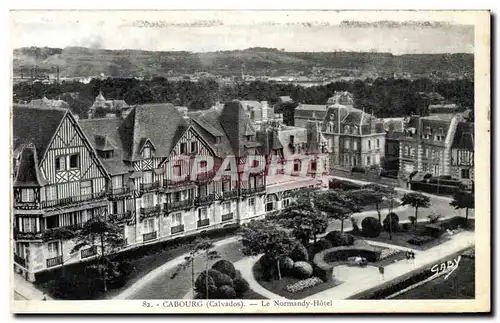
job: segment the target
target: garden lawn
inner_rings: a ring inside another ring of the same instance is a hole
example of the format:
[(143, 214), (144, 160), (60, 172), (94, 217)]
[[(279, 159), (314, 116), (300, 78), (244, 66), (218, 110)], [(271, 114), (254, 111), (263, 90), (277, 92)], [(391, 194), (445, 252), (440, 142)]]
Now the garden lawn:
[[(441, 244), (450, 239), (445, 232), (441, 237), (432, 240), (421, 245), (416, 245), (408, 243), (407, 241), (414, 237), (419, 235), (415, 231), (411, 230), (407, 232), (401, 232), (393, 233), (391, 240), (388, 232), (382, 231), (378, 237), (374, 237), (366, 238), (368, 240), (381, 242), (395, 245), (407, 248), (417, 250), (424, 251), (431, 248)], [(353, 234), (353, 232), (349, 232), (347, 233)]]
[(301, 291), (297, 293), (291, 293), (286, 291), (286, 287), (297, 282), (301, 280), (293, 277), (284, 277), (280, 280), (275, 280), (265, 281), (261, 279), (262, 275), (261, 270), (260, 263), (256, 262), (252, 269), (253, 274), (258, 283), (265, 288), (270, 291), (285, 298), (290, 299), (302, 299), (315, 294), (322, 291), (338, 286), (341, 282), (335, 279), (331, 279), (328, 281), (307, 289)]
[[(387, 209), (391, 206), (389, 201), (387, 200), (383, 200), (379, 205), (379, 210)], [(370, 204), (362, 207), (362, 212), (369, 211), (375, 211), (376, 209), (376, 205), (374, 204)], [(392, 205), (392, 209), (395, 209), (401, 205), (399, 202), (395, 201), (393, 201)], [(382, 220), (385, 218), (387, 211), (385, 211), (380, 213), (382, 213)]]

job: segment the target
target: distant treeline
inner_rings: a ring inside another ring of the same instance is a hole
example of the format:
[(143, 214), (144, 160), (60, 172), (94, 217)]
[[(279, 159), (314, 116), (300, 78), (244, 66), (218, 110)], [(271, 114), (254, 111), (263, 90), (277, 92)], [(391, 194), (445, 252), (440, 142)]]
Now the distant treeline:
[[(305, 87), (291, 84), (281, 84), (259, 81), (229, 85), (220, 85), (212, 79), (198, 82), (184, 81), (171, 82), (161, 76), (149, 80), (140, 80), (129, 78), (94, 79), (88, 84), (76, 82), (62, 82), (61, 84), (21, 83), (14, 85), (14, 101), (28, 101), (46, 96), (48, 98), (59, 98), (68, 102), (73, 112), (83, 117), (101, 90), (106, 99), (122, 99), (131, 105), (138, 104), (168, 102), (195, 110), (208, 109), (218, 101), (223, 102), (235, 99), (266, 101), (277, 105), (280, 96), (290, 96), (296, 103), (315, 104), (324, 104), (337, 91), (350, 91), (355, 97), (355, 106), (380, 117), (397, 117), (415, 114), (427, 114), (427, 105), (441, 102), (455, 103), (461, 107), (473, 109), (474, 99), (474, 82), (467, 80), (454, 80), (432, 81), (428, 79), (409, 80), (391, 79), (360, 80), (335, 82), (322, 86)], [(291, 110), (285, 117), (292, 118), (295, 105), (278, 106), (278, 111)]]

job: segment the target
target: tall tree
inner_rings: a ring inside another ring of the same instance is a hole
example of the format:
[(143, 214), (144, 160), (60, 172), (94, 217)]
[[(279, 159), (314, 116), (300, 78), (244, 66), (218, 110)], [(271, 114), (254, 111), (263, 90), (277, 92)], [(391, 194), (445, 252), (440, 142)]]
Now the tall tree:
[(468, 212), (470, 208), (474, 209), (475, 205), (475, 201), (474, 194), (473, 192), (462, 191), (458, 191), (454, 193), (453, 199), (450, 203), (450, 205), (456, 209), (465, 209), (466, 211), (466, 219), (465, 217), (466, 223), (466, 227), (468, 224)]
[(249, 256), (254, 256), (263, 254), (271, 261), (276, 262), (276, 266), (279, 278), (281, 279), (280, 264), (280, 260), (284, 257), (290, 256), (298, 243), (295, 237), (288, 231), (267, 220), (263, 220), (250, 223), (242, 227), (239, 233), (243, 247), (242, 250), (243, 254)]
[(208, 278), (209, 261), (220, 258), (218, 251), (213, 250), (214, 246), (213, 242), (211, 240), (199, 237), (191, 244), (190, 250), (188, 256), (185, 257), (183, 263), (179, 264), (170, 279), (174, 279), (182, 270), (189, 268), (191, 269), (191, 286), (194, 292), (195, 280), (195, 273), (194, 262), (197, 256), (204, 255), (205, 259), (205, 270), (206, 298), (208, 299), (209, 295), (208, 294)]
[(410, 192), (412, 193), (407, 193), (402, 197), (401, 202), (402, 200), (402, 205), (410, 205), (415, 208), (415, 223), (419, 222), (418, 221), (418, 209), (421, 208), (426, 208), (430, 207), (430, 198), (420, 193)]
[(393, 199), (395, 192), (394, 188), (382, 185), (375, 183), (373, 183), (366, 186), (365, 188), (368, 189), (367, 199), (371, 201), (374, 205), (375, 204), (379, 222), (382, 224), (381, 216), (380, 205), (384, 200), (384, 199), (388, 198)]
[(99, 246), (100, 248), (98, 268), (103, 282), (103, 287), (104, 291), (107, 291), (107, 273), (109, 264), (111, 263), (108, 257), (114, 253), (119, 247), (123, 246), (124, 241), (123, 230), (116, 224), (108, 222), (101, 216), (96, 216), (85, 223), (83, 227), (76, 236), (76, 243), (71, 252), (72, 253), (77, 252), (81, 249), (87, 246), (94, 247)]
[(341, 221), (341, 233), (344, 229), (344, 221), (350, 218), (353, 213), (360, 211), (360, 207), (345, 191), (336, 189), (330, 189), (326, 191), (320, 191), (316, 196), (315, 203), (318, 210), (326, 214), (328, 218), (333, 218)]

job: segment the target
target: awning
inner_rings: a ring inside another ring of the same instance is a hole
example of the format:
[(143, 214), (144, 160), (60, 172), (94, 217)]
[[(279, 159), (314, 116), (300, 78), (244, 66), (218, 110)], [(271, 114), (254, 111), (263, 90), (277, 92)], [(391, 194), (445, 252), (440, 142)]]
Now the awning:
[(308, 179), (304, 180), (301, 180), (286, 182), (269, 186), (266, 187), (266, 192), (267, 194), (271, 194), (281, 192), (298, 189), (303, 188), (313, 187), (317, 187), (321, 186), (321, 181), (313, 179)]

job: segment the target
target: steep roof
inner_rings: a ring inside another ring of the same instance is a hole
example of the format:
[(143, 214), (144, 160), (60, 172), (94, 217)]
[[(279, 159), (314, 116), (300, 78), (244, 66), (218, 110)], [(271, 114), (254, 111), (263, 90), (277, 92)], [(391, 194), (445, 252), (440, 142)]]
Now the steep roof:
[[(245, 153), (245, 149), (244, 145), (249, 143), (245, 136), (255, 136), (256, 132), (241, 104), (237, 101), (233, 101), (225, 104), (219, 117), (220, 123), (227, 137), (235, 156), (243, 156)], [(255, 142), (250, 142), (251, 146), (256, 147)]]
[(457, 125), (457, 129), (455, 133), (454, 139), (452, 144), (452, 148), (463, 149), (474, 151), (474, 123), (470, 122), (459, 122)]
[(135, 107), (126, 118), (119, 129), (119, 134), (123, 145), (124, 155), (124, 159), (132, 161), (140, 159), (141, 147), (141, 141), (148, 138), (156, 148), (155, 152), (155, 156), (162, 157), (168, 157), (171, 151), (177, 142), (189, 126), (177, 110), (170, 104), (149, 104)]
[(326, 112), (327, 108), (327, 106), (325, 105), (319, 105), (305, 104), (301, 104), (294, 110), (303, 111), (313, 111)]
[(279, 139), (278, 133), (274, 130), (269, 129), (269, 130), (262, 131), (258, 131), (256, 136), (257, 140), (261, 143), (261, 153), (267, 155), (273, 151), (274, 150), (282, 149), (284, 147), (283, 146)]
[(12, 124), (13, 126), (13, 149), (17, 149), (20, 145), (32, 143), (36, 149), (38, 157), (43, 159), (43, 157), (51, 142), (51, 141), (68, 110), (55, 108), (36, 108), (25, 105), (14, 105), (12, 112), (13, 118)]
[(15, 176), (14, 182), (14, 186), (19, 187), (39, 187), (44, 185), (45, 181), (41, 175), (39, 171), (38, 163), (38, 159), (35, 147), (32, 144), (24, 146), (20, 155), (18, 167)]

